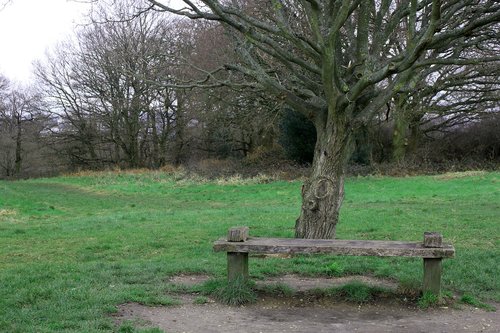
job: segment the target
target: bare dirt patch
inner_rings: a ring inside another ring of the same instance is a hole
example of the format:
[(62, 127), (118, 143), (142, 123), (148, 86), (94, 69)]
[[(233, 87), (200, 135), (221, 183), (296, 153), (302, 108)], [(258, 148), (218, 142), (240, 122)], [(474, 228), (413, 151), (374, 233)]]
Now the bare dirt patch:
[(128, 304), (120, 306), (118, 315), (120, 320), (130, 320), (149, 324), (143, 326), (158, 327), (166, 332), (177, 333), (183, 332), (228, 333), (240, 332), (245, 333), (266, 332), (270, 333), (285, 332), (308, 332), (315, 333), (338, 332), (450, 332), (500, 332), (500, 321), (497, 313), (484, 311), (469, 307), (462, 309), (439, 308), (425, 311), (413, 308), (407, 308), (400, 305), (357, 305), (341, 303), (324, 303), (294, 302), (290, 304), (287, 300), (261, 299), (257, 303), (248, 306), (232, 307), (214, 303), (200, 305), (188, 304), (172, 307), (149, 307), (136, 304)]
[(340, 286), (354, 282), (360, 282), (369, 286), (380, 287), (388, 289), (395, 290), (399, 287), (396, 282), (386, 279), (381, 279), (368, 276), (329, 277), (316, 277), (312, 278), (293, 275), (286, 275), (281, 277), (275, 277), (267, 278), (262, 281), (256, 281), (257, 286), (262, 286), (276, 284), (284, 284), (299, 292), (306, 292), (306, 291), (318, 288), (323, 289)]
[(190, 287), (201, 284), (207, 281), (211, 278), (209, 275), (199, 274), (182, 274), (180, 275), (176, 275), (169, 279), (169, 282), (179, 285)]
[[(288, 274), (280, 277), (268, 277), (264, 280), (255, 281), (257, 286), (260, 287), (277, 284), (284, 284), (298, 292), (303, 292), (318, 288), (323, 289), (341, 286), (353, 282), (360, 282), (370, 286), (379, 287), (394, 290), (398, 289), (398, 284), (392, 280), (386, 279), (376, 278), (369, 276), (328, 277), (304, 277), (292, 274)], [(180, 274), (169, 279), (169, 282), (180, 285), (190, 287), (201, 284), (207, 281), (211, 278), (209, 275), (200, 275)]]
[[(429, 310), (424, 310), (396, 301), (385, 300), (380, 302), (360, 305), (340, 302), (330, 298), (307, 297), (304, 293), (312, 289), (337, 286), (357, 280), (370, 285), (396, 289), (398, 285), (391, 281), (365, 277), (321, 278), (306, 278), (293, 275), (287, 275), (282, 277), (270, 278), (256, 283), (263, 285), (281, 283), (285, 284), (299, 292), (295, 297), (263, 296), (254, 304), (236, 307), (219, 304), (210, 299), (204, 304), (195, 304), (196, 295), (184, 294), (178, 296), (181, 305), (166, 307), (149, 307), (134, 303), (121, 305), (115, 318), (118, 325), (124, 321), (131, 321), (142, 327), (157, 327), (169, 333), (191, 332), (220, 333), (238, 332), (245, 333), (309, 332), (314, 333), (339, 332), (451, 332), (500, 332), (500, 316), (495, 312), (490, 312), (467, 306), (456, 308), (443, 307)], [(211, 277), (204, 275), (179, 275), (169, 281), (185, 285), (194, 285), (205, 282)]]

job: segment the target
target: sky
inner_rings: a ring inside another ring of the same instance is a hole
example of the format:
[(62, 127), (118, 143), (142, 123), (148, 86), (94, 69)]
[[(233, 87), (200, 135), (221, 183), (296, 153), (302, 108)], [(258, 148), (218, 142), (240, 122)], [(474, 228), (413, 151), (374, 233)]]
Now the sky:
[(55, 45), (58, 41), (62, 41), (71, 36), (77, 24), (83, 22), (83, 16), (90, 8), (90, 4), (83, 1), (51, 0), (11, 0), (5, 7), (1, 6), (8, 1), (0, 0), (0, 73), (14, 81), (27, 84), (32, 80), (32, 64), (34, 60), (43, 58), (47, 50)]

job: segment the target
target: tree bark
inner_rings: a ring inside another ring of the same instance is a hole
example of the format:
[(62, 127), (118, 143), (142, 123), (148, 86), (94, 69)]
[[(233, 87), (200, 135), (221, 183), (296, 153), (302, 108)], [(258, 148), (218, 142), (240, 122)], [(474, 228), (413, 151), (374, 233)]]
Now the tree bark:
[(18, 176), (21, 172), (22, 164), (22, 125), (21, 118), (19, 115), (16, 120), (16, 139), (15, 160), (15, 166), (14, 175)]
[(159, 138), (157, 130), (157, 127), (156, 116), (154, 112), (150, 110), (148, 114), (148, 117), (151, 130), (152, 150), (151, 165), (156, 169), (161, 167), (162, 166), (162, 162), (160, 156), (160, 149)]
[(177, 100), (177, 108), (175, 120), (175, 146), (174, 151), (173, 162), (175, 166), (179, 166), (183, 161), (184, 157), (185, 135), (184, 130), (185, 132), (186, 121), (184, 112), (184, 97), (185, 97), (183, 93), (179, 91), (176, 92)]
[(420, 124), (423, 114), (417, 110), (417, 106), (407, 104), (408, 95), (400, 95), (396, 98), (394, 118), (393, 145), (393, 161), (399, 163), (405, 160), (409, 156), (416, 151), (418, 145), (420, 133)]
[(302, 204), (301, 213), (296, 222), (295, 231), (296, 238), (320, 239), (331, 239), (336, 237), (336, 226), (339, 220), (339, 213), (344, 197), (344, 182), (347, 163), (351, 153), (351, 130), (346, 122), (337, 120), (328, 121), (326, 125), (316, 124), (317, 137), (311, 175), (302, 188)]
[(395, 117), (394, 129), (393, 134), (393, 154), (392, 152), (393, 161), (398, 163), (402, 162), (405, 158), (408, 143), (407, 132), (407, 122), (403, 115)]

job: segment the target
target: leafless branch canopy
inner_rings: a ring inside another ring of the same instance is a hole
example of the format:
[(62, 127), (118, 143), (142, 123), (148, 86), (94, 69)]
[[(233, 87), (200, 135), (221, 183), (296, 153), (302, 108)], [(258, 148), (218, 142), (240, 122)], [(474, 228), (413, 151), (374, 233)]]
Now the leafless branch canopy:
[(365, 119), (385, 105), (402, 88), (411, 85), (419, 71), (443, 65), (463, 66), (483, 62), (498, 63), (498, 54), (483, 58), (477, 57), (469, 50), (487, 48), (490, 39), (498, 39), (500, 15), (500, 3), (494, 0), (452, 1), (428, 0), (370, 0), (342, 1), (320, 0), (240, 1), (201, 0), (197, 1), (184, 0), (185, 7), (176, 9), (159, 0), (147, 0), (155, 9), (180, 15), (194, 20), (202, 19), (221, 23), (232, 36), (241, 62), (228, 65), (226, 69), (237, 72), (255, 82), (266, 90), (280, 97), (288, 104), (312, 118), (320, 117), (332, 109), (350, 114), (352, 119)]

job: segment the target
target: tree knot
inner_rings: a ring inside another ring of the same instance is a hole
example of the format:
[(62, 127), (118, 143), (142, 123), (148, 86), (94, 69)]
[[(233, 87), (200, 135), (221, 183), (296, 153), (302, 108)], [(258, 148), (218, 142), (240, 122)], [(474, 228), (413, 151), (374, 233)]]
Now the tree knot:
[(334, 186), (334, 180), (329, 177), (324, 176), (319, 178), (315, 187), (314, 194), (315, 198), (319, 200), (323, 199), (330, 195)]

